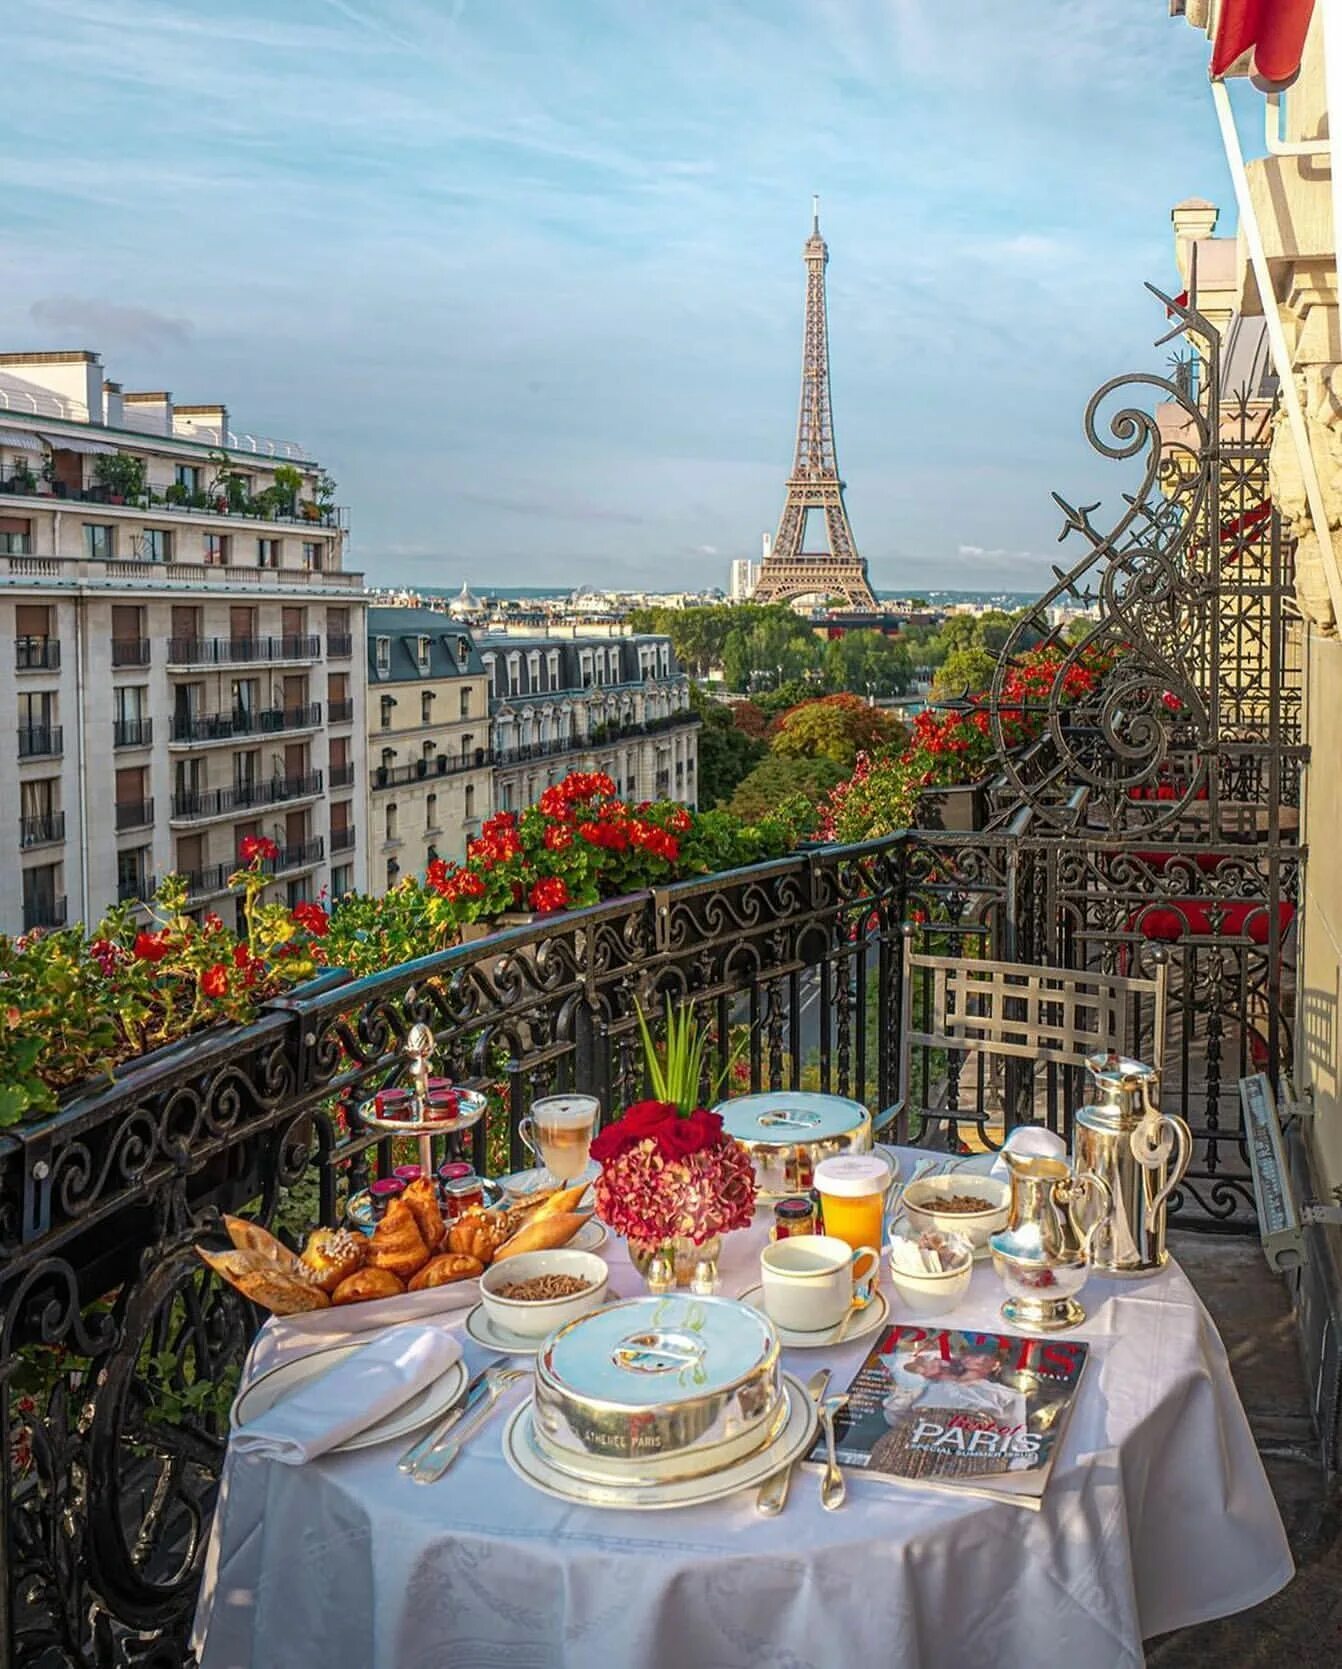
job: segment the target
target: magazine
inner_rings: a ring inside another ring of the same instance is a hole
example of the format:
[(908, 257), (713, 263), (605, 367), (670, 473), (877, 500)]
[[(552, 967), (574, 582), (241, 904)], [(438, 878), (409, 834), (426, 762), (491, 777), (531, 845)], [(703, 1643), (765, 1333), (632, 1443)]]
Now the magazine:
[[(1039, 1509), (1089, 1350), (1085, 1342), (895, 1324), (885, 1329), (849, 1387), (849, 1403), (835, 1416), (836, 1450), (839, 1464), (907, 1483), (961, 1491)], [(825, 1465), (826, 1448), (823, 1427), (807, 1457), (808, 1465)]]

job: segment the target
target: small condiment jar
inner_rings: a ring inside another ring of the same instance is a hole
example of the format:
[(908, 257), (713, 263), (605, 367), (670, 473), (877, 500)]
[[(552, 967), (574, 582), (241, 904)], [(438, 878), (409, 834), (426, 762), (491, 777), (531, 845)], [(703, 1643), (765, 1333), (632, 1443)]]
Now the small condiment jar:
[(425, 1117), (434, 1122), (447, 1122), (455, 1120), (460, 1115), (460, 1100), (456, 1091), (446, 1086), (435, 1088), (430, 1085), (425, 1098)]
[(393, 1178), (400, 1181), (403, 1185), (408, 1187), (410, 1183), (419, 1180), (422, 1175), (422, 1168), (418, 1165), (408, 1165), (396, 1166), (392, 1173)]
[(475, 1175), (468, 1167), (468, 1174), (451, 1178), (443, 1186), (444, 1207), (450, 1221), (454, 1221), (470, 1210), (484, 1207), (484, 1188), (482, 1179)]
[(378, 1116), (403, 1119), (409, 1116), (411, 1109), (411, 1092), (403, 1087), (394, 1086), (378, 1091), (374, 1098), (375, 1111)]
[(880, 1248), (883, 1242), (884, 1201), (892, 1179), (890, 1167), (879, 1154), (850, 1153), (822, 1160), (815, 1168), (814, 1184), (820, 1195), (825, 1234), (847, 1241), (854, 1251)]
[(820, 1233), (820, 1217), (817, 1205), (810, 1197), (798, 1196), (777, 1201), (774, 1207), (774, 1222), (771, 1237), (775, 1241), (798, 1235)]
[(372, 1218), (375, 1223), (383, 1218), (391, 1201), (401, 1196), (404, 1192), (406, 1184), (397, 1177), (377, 1179), (371, 1183), (368, 1190)]

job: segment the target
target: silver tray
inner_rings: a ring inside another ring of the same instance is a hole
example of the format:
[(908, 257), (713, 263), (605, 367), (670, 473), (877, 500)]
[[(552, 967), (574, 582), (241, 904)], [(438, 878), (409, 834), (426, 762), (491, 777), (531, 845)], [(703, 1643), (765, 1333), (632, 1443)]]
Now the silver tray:
[(408, 1134), (420, 1136), (446, 1135), (459, 1133), (473, 1127), (485, 1114), (488, 1104), (487, 1097), (481, 1092), (454, 1088), (460, 1108), (457, 1116), (451, 1119), (427, 1119), (420, 1117), (407, 1118), (377, 1113), (375, 1099), (371, 1098), (358, 1106), (357, 1117), (366, 1125), (393, 1134)]

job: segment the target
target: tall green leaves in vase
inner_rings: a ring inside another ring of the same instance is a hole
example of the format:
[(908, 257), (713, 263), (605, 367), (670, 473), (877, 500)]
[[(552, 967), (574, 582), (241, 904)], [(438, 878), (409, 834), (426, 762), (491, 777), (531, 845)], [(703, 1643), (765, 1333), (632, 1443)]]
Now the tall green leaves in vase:
[[(642, 1007), (634, 1002), (643, 1051), (645, 1075), (652, 1100), (674, 1104), (682, 1114), (688, 1114), (701, 1105), (700, 1087), (704, 1078), (705, 1062), (711, 1042), (711, 1028), (701, 1024), (692, 1003), (673, 1004), (668, 998), (665, 1008), (665, 1043), (659, 1046), (654, 1040)], [(729, 1053), (720, 1070), (708, 1077), (708, 1100), (717, 1100), (722, 1085), (745, 1049), (748, 1038), (744, 1033)]]

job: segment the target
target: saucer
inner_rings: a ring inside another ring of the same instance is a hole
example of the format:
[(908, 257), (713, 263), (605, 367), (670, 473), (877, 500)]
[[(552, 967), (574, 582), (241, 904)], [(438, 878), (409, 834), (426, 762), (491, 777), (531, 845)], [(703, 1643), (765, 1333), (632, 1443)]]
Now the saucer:
[[(787, 1329), (771, 1321), (782, 1347), (790, 1349), (822, 1348), (845, 1345), (867, 1336), (881, 1327), (889, 1317), (889, 1305), (884, 1294), (878, 1287), (872, 1300), (851, 1322), (842, 1341), (838, 1337), (842, 1321), (827, 1329), (812, 1332)], [(739, 1301), (750, 1305), (765, 1314), (762, 1285), (757, 1284), (739, 1295)]]
[[(499, 1178), (498, 1183), (506, 1202), (523, 1204), (528, 1195), (547, 1186), (543, 1179), (545, 1172), (543, 1167), (538, 1166)], [(600, 1174), (600, 1166), (591, 1160), (578, 1176), (568, 1181), (555, 1181), (552, 1185), (559, 1189), (568, 1189), (582, 1183), (593, 1183)]]
[(540, 1491), (576, 1504), (638, 1510), (663, 1510), (712, 1501), (757, 1485), (807, 1452), (819, 1423), (815, 1406), (803, 1386), (789, 1375), (783, 1374), (783, 1386), (788, 1405), (787, 1419), (778, 1436), (759, 1451), (706, 1476), (654, 1483), (600, 1484), (580, 1479), (557, 1468), (535, 1443), (531, 1397), (510, 1416), (503, 1438), (503, 1455), (515, 1473)]
[(605, 1244), (608, 1237), (608, 1231), (605, 1225), (592, 1217), (566, 1244), (565, 1249), (588, 1251), (595, 1251)]
[[(473, 1340), (489, 1349), (505, 1354), (519, 1356), (535, 1355), (547, 1336), (524, 1336), (496, 1326), (481, 1302), (470, 1310), (464, 1320), (465, 1331)], [(607, 1302), (618, 1302), (616, 1294), (608, 1294)]]

